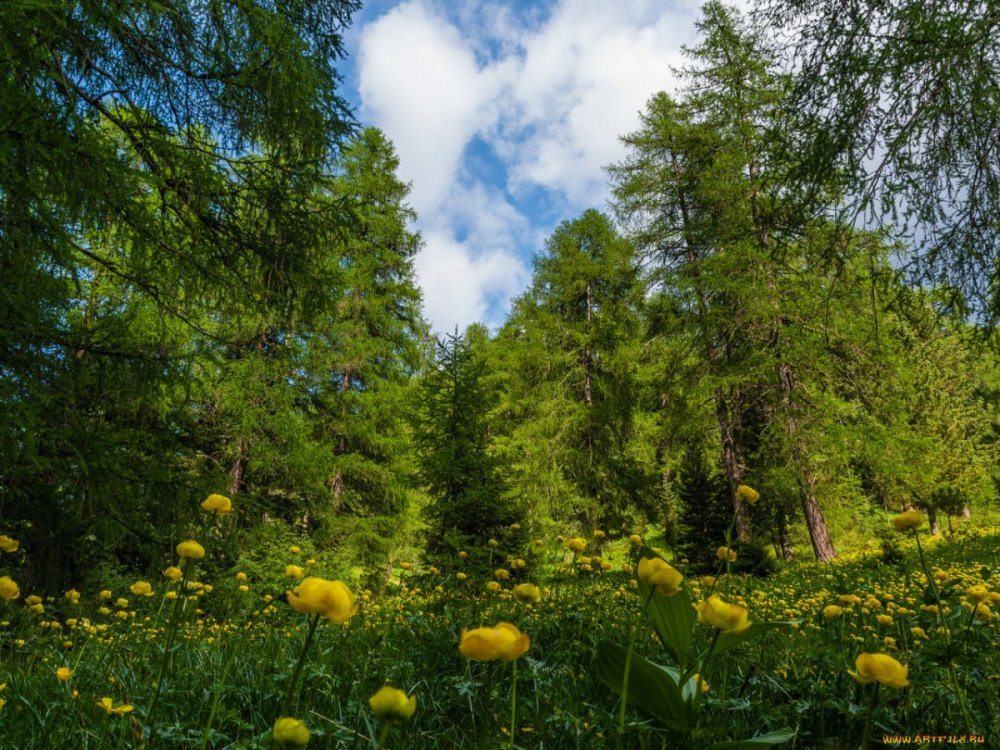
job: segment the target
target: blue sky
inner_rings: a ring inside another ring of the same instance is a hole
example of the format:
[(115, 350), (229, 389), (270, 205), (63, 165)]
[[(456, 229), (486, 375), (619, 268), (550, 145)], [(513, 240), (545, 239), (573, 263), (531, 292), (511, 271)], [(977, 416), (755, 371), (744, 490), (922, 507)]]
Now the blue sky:
[(411, 184), (410, 200), (425, 244), (416, 261), (417, 279), (423, 291), (425, 315), (436, 331), (443, 332), (478, 321), (494, 327), (503, 322), (511, 302), (530, 282), (532, 258), (559, 222), (577, 217), (589, 207), (605, 208), (609, 193), (603, 167), (624, 157), (619, 136), (637, 129), (639, 113), (653, 93), (675, 87), (671, 66), (683, 64), (681, 45), (694, 43), (698, 0), (547, 0), (543, 2), (464, 0), (372, 0), (355, 17), (346, 39), (349, 58), (342, 66), (346, 94), (361, 122), (381, 128), (394, 143), (400, 158), (399, 177)]

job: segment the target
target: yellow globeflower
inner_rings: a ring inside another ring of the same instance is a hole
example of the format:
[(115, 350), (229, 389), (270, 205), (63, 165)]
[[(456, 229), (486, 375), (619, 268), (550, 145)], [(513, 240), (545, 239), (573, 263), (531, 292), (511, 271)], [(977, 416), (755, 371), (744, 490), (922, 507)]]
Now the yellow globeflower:
[(716, 584), (716, 577), (709, 575), (705, 575), (700, 578), (700, 582), (704, 587), (709, 588), (713, 588)]
[(586, 541), (579, 537), (575, 537), (566, 541), (566, 547), (571, 551), (577, 553), (584, 551), (587, 545)]
[(241, 571), (237, 573), (235, 577), (237, 581), (246, 581), (248, 578), (245, 572)]
[(19, 585), (8, 576), (2, 576), (0, 579), (0, 598), (9, 601), (13, 601), (20, 597)]
[(736, 495), (745, 502), (751, 505), (755, 505), (759, 499), (759, 494), (757, 491), (746, 485), (739, 485), (736, 491)]
[(469, 631), (463, 630), (460, 641), (459, 648), (460, 653), (465, 657), (481, 661), (491, 661), (496, 660), (511, 661), (526, 653), (530, 646), (530, 638), (527, 634), (523, 634), (516, 626), (505, 622), (501, 622), (492, 628), (479, 628)]
[(19, 542), (5, 535), (0, 535), (0, 550), (10, 553), (17, 551), (19, 546)]
[(709, 691), (710, 687), (709, 683), (701, 677), (699, 673), (695, 673), (692, 677), (694, 684), (697, 685), (702, 693), (705, 693)]
[(177, 544), (176, 551), (181, 558), (190, 559), (200, 559), (204, 557), (205, 551), (203, 547), (197, 542), (193, 540), (188, 540)]
[(178, 581), (182, 577), (182, 573), (181, 569), (175, 566), (170, 566), (163, 570), (164, 577), (171, 581)]
[(56, 671), (56, 675), (58, 680), (62, 682), (66, 682), (71, 679), (73, 673), (71, 669), (65, 666), (63, 667), (59, 667)]
[(272, 740), (283, 748), (298, 748), (303, 747), (309, 742), (310, 732), (303, 721), (288, 717), (277, 718), (272, 731)]
[(637, 546), (642, 543), (642, 537), (638, 534), (632, 534), (629, 538), (630, 543)]
[(67, 600), (71, 603), (75, 604), (79, 602), (80, 597), (80, 593), (75, 589), (71, 589), (66, 591), (64, 595)]
[(665, 596), (671, 596), (679, 592), (684, 576), (678, 571), (660, 558), (644, 558), (639, 561), (637, 568), (637, 577), (650, 586), (655, 588), (659, 593)]
[(96, 703), (100, 708), (110, 715), (123, 715), (132, 711), (133, 711), (133, 706), (126, 704), (118, 706), (114, 706), (111, 697), (103, 697), (98, 701)]
[(594, 538), (598, 539), (602, 539), (605, 538), (606, 534), (603, 530), (595, 530), (593, 533)]
[(374, 715), (381, 721), (396, 722), (406, 721), (411, 718), (416, 708), (416, 696), (407, 696), (405, 692), (386, 685), (377, 691), (369, 700), (369, 704)]
[(889, 687), (900, 688), (908, 686), (908, 666), (904, 666), (887, 654), (862, 653), (856, 658), (856, 671), (847, 670), (849, 674), (860, 683), (864, 684), (876, 681)]
[(411, 571), (413, 567), (411, 563), (407, 562), (401, 562), (399, 566), (402, 570), (407, 571)]
[(201, 504), (201, 508), (207, 512), (213, 513), (217, 515), (226, 515), (233, 512), (232, 503), (229, 497), (218, 494), (210, 494)]
[(510, 575), (509, 571), (503, 568), (499, 568), (494, 571), (494, 576), (499, 580), (505, 580), (509, 579)]
[(153, 596), (153, 591), (151, 585), (147, 582), (143, 581), (138, 581), (130, 586), (130, 590), (134, 595)]
[(523, 583), (513, 587), (513, 594), (516, 600), (522, 603), (535, 603), (540, 602), (541, 592), (538, 586), (530, 583)]
[(984, 584), (978, 584), (969, 588), (966, 592), (967, 597), (972, 601), (978, 604), (989, 598), (990, 598), (990, 593)]
[(892, 523), (895, 529), (900, 532), (904, 532), (909, 530), (918, 528), (924, 524), (925, 520), (925, 516), (920, 512), (913, 510), (908, 510), (893, 518)]
[(823, 609), (823, 614), (826, 619), (835, 619), (843, 614), (843, 608), (837, 605), (829, 605)]
[(994, 616), (993, 612), (990, 609), (987, 604), (983, 603), (978, 603), (980, 604), (974, 605), (976, 618), (985, 623), (990, 621)]
[(42, 603), (42, 598), (37, 595), (33, 594), (28, 596), (25, 600), (25, 604), (29, 606), (34, 606)]
[(320, 614), (337, 624), (342, 624), (349, 620), (357, 611), (353, 595), (349, 588), (341, 581), (330, 581), (316, 577), (307, 577), (292, 591), (287, 592), (288, 603), (296, 611), (307, 614)]
[(467, 575), (463, 572), (459, 571), (461, 572), (456, 573), (456, 578), (460, 581), (464, 581), (467, 579)]
[(304, 574), (304, 569), (298, 566), (290, 564), (286, 566), (285, 573), (284, 572), (285, 577), (297, 579), (301, 579)]
[(501, 584), (496, 581), (489, 581), (486, 585), (487, 590), (494, 593), (499, 591), (501, 588)]
[(737, 558), (737, 553), (733, 550), (725, 546), (720, 546), (715, 553), (717, 557), (722, 560), (727, 560), (730, 562), (735, 562)]
[(725, 602), (717, 595), (713, 595), (697, 606), (700, 620), (711, 627), (717, 628), (724, 632), (738, 633), (747, 629), (750, 624), (748, 620), (746, 609), (737, 605), (732, 605)]

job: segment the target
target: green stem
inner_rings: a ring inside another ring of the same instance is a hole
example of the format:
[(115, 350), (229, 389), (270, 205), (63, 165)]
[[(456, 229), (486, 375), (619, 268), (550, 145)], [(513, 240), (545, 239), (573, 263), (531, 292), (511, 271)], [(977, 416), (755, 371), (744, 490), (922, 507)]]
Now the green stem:
[(308, 650), (310, 645), (320, 617), (320, 614), (314, 614), (310, 622), (309, 628), (302, 647), (295, 667), (283, 698), (279, 717), (288, 717), (291, 705), (291, 701), (307, 655)]
[(386, 722), (380, 731), (376, 747), (376, 750), (382, 750), (386, 745), (391, 729), (391, 723)]
[(869, 700), (866, 716), (862, 742), (862, 750), (869, 750), (871, 741), (871, 730), (873, 713), (879, 687), (879, 683), (875, 682)]
[(516, 733), (516, 708), (517, 686), (517, 658), (512, 661), (512, 683), (511, 706), (510, 733), (510, 749), (514, 750)]
[(183, 562), (181, 584), (172, 609), (170, 623), (168, 629), (167, 639), (158, 670), (156, 687), (147, 720), (149, 728), (149, 743), (150, 747), (154, 746), (156, 738), (155, 731), (156, 727), (155, 723), (162, 686), (168, 667), (172, 650), (179, 624), (181, 607), (184, 600), (184, 593), (193, 563), (192, 558), (185, 558)]
[(621, 750), (623, 741), (626, 707), (627, 707), (628, 685), (634, 646), (646, 612), (656, 589), (651, 587), (631, 634), (627, 652), (624, 670), (619, 711), (617, 736), (616, 741), (616, 750)]

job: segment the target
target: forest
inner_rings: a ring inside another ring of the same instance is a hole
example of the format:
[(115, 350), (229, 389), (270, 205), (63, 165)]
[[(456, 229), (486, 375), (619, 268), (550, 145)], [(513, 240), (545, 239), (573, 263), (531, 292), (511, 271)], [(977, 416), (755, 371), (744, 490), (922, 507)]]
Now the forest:
[[(993, 42), (1000, 19), (992, 2), (763, 0), (744, 13), (713, 0), (703, 6), (677, 87), (642, 102), (639, 128), (620, 135), (626, 157), (606, 167), (611, 201), (562, 220), (535, 254), (530, 282), (497, 329), (479, 324), (437, 335), (425, 318), (414, 263), (423, 245), (393, 142), (357, 116), (343, 95), (340, 68), (357, 0), (13, 1), (0, 8), (0, 567), (0, 742), (20, 747), (216, 747), (301, 747), (307, 740), (320, 747), (632, 747), (870, 747), (889, 734), (996, 736), (998, 628), (988, 605), (999, 600), (1000, 446), (1000, 54)], [(436, 618), (457, 661), (460, 629), (513, 613), (551, 652), (517, 671), (522, 642), (502, 628), (459, 650), (470, 660), (512, 662), (514, 672), (458, 672), (435, 719), (428, 716), (431, 688), (417, 676), (448, 673), (430, 644)], [(899, 662), (846, 676), (865, 637), (897, 655), (922, 643), (918, 631), (945, 639), (927, 659), (926, 696), (896, 698)], [(844, 653), (812, 645), (816, 670), (837, 662), (840, 684), (813, 688), (816, 671), (792, 675), (776, 642), (791, 628), (801, 635), (837, 626)], [(562, 696), (563, 710), (528, 697), (531, 689), (590, 673), (588, 692)], [(353, 686), (336, 672), (350, 661), (337, 626), (379, 665)], [(87, 681), (88, 706), (43, 719), (30, 707), (70, 700), (71, 679)], [(418, 695), (418, 709), (391, 693), (370, 705), (384, 732), (363, 715), (369, 694), (390, 679)], [(195, 692), (211, 713), (185, 719), (182, 665), (205, 680)], [(675, 666), (658, 668), (636, 634), (646, 619)], [(583, 612), (589, 601), (630, 596), (637, 585), (634, 613)], [(731, 667), (710, 659), (759, 637), (755, 659)], [(258, 644), (251, 665), (237, 658), (240, 627)], [(304, 717), (310, 685), (327, 693), (315, 707), (330, 723)], [(699, 651), (679, 630), (714, 626)], [(710, 608), (717, 587), (744, 613)], [(422, 645), (420, 658), (393, 652), (392, 641)], [(857, 612), (853, 637), (831, 607)], [(825, 717), (805, 719), (807, 708), (833, 701)], [(153, 634), (139, 655), (133, 627)], [(836, 703), (860, 682), (869, 693)], [(810, 607), (792, 600), (811, 585)], [(72, 677), (42, 677), (60, 664)]]

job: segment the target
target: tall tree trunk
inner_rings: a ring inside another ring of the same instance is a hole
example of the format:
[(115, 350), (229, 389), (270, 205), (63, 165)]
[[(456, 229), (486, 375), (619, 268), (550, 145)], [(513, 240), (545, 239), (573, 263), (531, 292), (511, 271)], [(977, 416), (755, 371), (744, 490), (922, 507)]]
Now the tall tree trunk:
[(723, 459), (729, 485), (731, 498), (736, 519), (736, 536), (740, 543), (748, 543), (750, 536), (748, 516), (745, 503), (740, 499), (736, 492), (742, 478), (741, 446), (736, 434), (733, 400), (727, 398), (723, 389), (719, 387), (716, 392), (717, 416), (722, 439)]
[(783, 394), (783, 403), (787, 416), (787, 428), (794, 464), (798, 467), (803, 512), (816, 559), (822, 562), (827, 562), (837, 557), (815, 491), (816, 477), (810, 466), (798, 433), (798, 420), (792, 397), (794, 386), (794, 376), (790, 364), (783, 361), (779, 368), (779, 379)]
[(776, 551), (784, 561), (788, 562), (792, 560), (794, 556), (794, 550), (791, 541), (786, 512), (783, 503), (778, 503), (776, 513), (776, 521), (778, 536), (778, 543), (776, 546)]
[(237, 443), (236, 450), (236, 456), (233, 462), (230, 472), (230, 478), (229, 493), (232, 497), (241, 493), (245, 485), (245, 475), (247, 463), (246, 454), (246, 443), (244, 438), (240, 437)]

